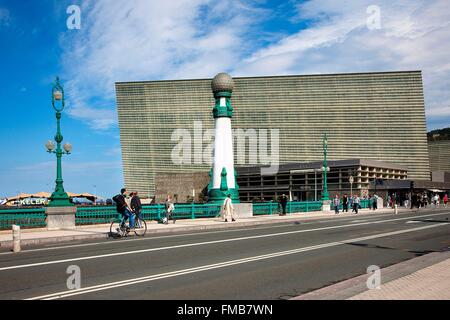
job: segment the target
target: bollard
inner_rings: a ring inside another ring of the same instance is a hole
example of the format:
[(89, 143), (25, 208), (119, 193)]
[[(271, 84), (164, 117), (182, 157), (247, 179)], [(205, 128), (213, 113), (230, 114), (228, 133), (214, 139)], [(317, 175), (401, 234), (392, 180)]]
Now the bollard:
[(20, 252), (21, 250), (20, 241), (20, 226), (16, 225), (14, 225), (12, 226), (13, 238), (13, 252)]
[(394, 206), (395, 214), (398, 214), (398, 206), (396, 203)]

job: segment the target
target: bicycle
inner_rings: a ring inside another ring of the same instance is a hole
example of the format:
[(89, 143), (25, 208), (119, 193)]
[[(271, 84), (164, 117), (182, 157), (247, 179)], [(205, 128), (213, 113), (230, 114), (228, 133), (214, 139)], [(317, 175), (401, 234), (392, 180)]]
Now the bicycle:
[[(124, 222), (121, 214), (119, 214), (117, 218), (111, 222), (110, 229), (110, 236), (115, 237), (127, 237), (131, 230), (129, 226), (129, 219)], [(146, 234), (147, 228), (146, 222), (141, 217), (137, 217), (134, 213), (132, 213), (134, 217), (135, 221), (135, 225), (134, 232), (136, 236), (143, 236)]]

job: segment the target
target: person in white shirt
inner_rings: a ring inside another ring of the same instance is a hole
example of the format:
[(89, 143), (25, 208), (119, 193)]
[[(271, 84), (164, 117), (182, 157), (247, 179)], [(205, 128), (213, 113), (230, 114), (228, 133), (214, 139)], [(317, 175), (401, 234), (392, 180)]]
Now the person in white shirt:
[(228, 222), (228, 219), (232, 218), (232, 222), (237, 221), (235, 220), (236, 216), (235, 211), (233, 206), (231, 198), (231, 194), (228, 194), (227, 198), (224, 201), (222, 209), (222, 213), (224, 218), (225, 218), (225, 222)]
[(439, 207), (439, 201), (440, 203), (439, 195), (437, 194), (435, 194), (434, 199), (434, 203), (435, 207)]

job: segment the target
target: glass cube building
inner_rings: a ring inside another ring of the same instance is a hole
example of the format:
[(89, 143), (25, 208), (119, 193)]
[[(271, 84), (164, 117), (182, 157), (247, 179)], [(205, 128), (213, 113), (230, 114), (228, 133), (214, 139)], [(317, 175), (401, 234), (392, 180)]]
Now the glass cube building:
[[(430, 169), (425, 118), (424, 96), (421, 71), (394, 72), (252, 77), (234, 78), (235, 84), (232, 100), (234, 111), (232, 122), (233, 129), (243, 129), (251, 138), (244, 139), (245, 157), (238, 157), (238, 144), (235, 138), (235, 166), (240, 167), (264, 164), (266, 142), (269, 156), (274, 141), (270, 134), (278, 130), (278, 160), (280, 164), (295, 163), (306, 163), (323, 160), (322, 140), (324, 133), (328, 133), (328, 160), (362, 159), (383, 161), (398, 165), (407, 169), (409, 179), (430, 180)], [(155, 192), (155, 174), (160, 173), (208, 172), (211, 168), (210, 158), (212, 142), (207, 129), (213, 129), (214, 123), (212, 112), (214, 100), (210, 85), (213, 79), (117, 82), (116, 91), (125, 185), (129, 190), (137, 190), (143, 195), (153, 196)], [(184, 161), (180, 161), (180, 141), (184, 142), (182, 156)]]

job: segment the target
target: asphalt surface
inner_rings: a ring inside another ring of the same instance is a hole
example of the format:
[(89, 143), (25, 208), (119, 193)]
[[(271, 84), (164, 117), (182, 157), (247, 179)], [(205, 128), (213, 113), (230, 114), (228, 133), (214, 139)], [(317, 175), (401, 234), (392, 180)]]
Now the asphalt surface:
[[(450, 209), (407, 213), (397, 215), (377, 214), (361, 217), (350, 214), (345, 218), (303, 222), (283, 223), (218, 231), (208, 231), (175, 235), (161, 235), (142, 238), (83, 242), (60, 245), (33, 247), (17, 254), (6, 252), (0, 252), (0, 299), (161, 299), (166, 300), (215, 299), (287, 299), (350, 278), (366, 273), (368, 266), (375, 265), (381, 268), (431, 252), (450, 249)], [(67, 273), (68, 266), (78, 266), (80, 271), (81, 289), (69, 290), (67, 284), (68, 279), (72, 274)]]

